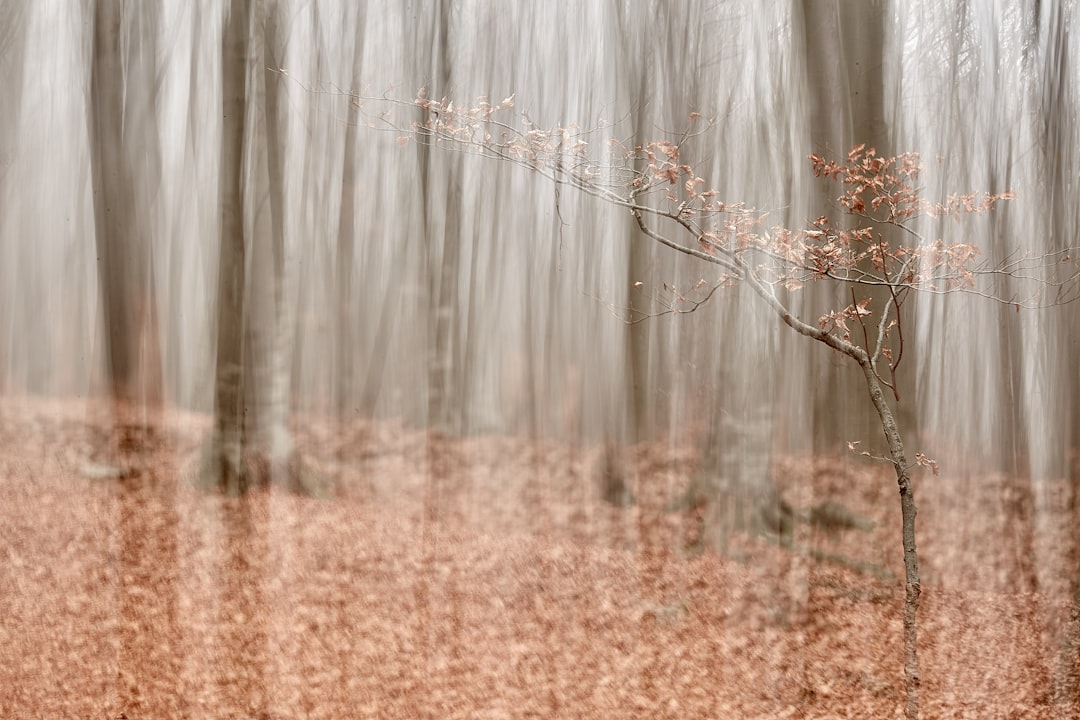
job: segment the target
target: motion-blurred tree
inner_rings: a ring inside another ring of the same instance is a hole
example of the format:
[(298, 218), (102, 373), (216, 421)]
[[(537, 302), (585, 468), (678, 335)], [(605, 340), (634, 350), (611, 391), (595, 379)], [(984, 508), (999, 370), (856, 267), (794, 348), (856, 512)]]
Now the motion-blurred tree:
[(96, 0), (93, 13), (93, 47), (90, 103), (91, 159), (99, 282), (102, 296), (109, 389), (114, 400), (156, 409), (162, 400), (161, 357), (151, 259), (154, 198), (161, 177), (158, 136), (155, 112), (156, 80), (156, 5), (149, 3), (125, 7), (120, 0)]
[(277, 44), (277, 4), (268, 0), (231, 0), (222, 37), (222, 133), (219, 183), (220, 233), (217, 310), (218, 324), (213, 437), (203, 469), (206, 479), (230, 494), (243, 494), (252, 486), (280, 480), (296, 491), (319, 492), (310, 482), (314, 477), (298, 458), (288, 425), (291, 381), (291, 359), (295, 305), (295, 284), (288, 273), (288, 249), (284, 218), (284, 130), (280, 128), (278, 86), (282, 79), (272, 56)]

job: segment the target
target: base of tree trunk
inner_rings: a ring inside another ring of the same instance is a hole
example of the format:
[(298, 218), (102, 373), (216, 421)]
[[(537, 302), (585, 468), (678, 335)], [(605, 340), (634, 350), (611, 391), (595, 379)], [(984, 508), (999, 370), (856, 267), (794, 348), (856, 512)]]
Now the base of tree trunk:
[(621, 458), (620, 448), (610, 443), (605, 446), (604, 454), (598, 464), (596, 471), (601, 498), (606, 502), (617, 507), (629, 507), (637, 503), (627, 479), (629, 472), (625, 462)]
[(230, 497), (242, 496), (255, 489), (264, 489), (274, 486), (283, 488), (297, 495), (322, 499), (331, 498), (333, 489), (331, 480), (311, 466), (298, 451), (292, 451), (283, 458), (276, 459), (266, 450), (246, 447), (237, 458), (230, 458), (222, 449), (219, 442), (209, 441), (201, 454), (198, 476), (198, 483), (204, 488), (218, 490)]
[(735, 487), (699, 474), (686, 490), (667, 507), (668, 512), (693, 512), (699, 525), (698, 530), (684, 549), (693, 555), (709, 549), (725, 553), (731, 536), (736, 533), (765, 536), (787, 546), (792, 542), (796, 518), (794, 511), (773, 489)]

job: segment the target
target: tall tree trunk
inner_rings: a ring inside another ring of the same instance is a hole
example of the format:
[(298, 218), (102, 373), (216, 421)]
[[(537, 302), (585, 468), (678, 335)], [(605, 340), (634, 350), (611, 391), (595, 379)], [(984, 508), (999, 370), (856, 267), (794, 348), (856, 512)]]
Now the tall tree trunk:
[[(257, 144), (251, 141), (258, 115), (258, 84), (264, 64), (258, 62), (255, 33), (260, 19), (255, 10), (266, 11), (260, 0), (230, 0), (222, 37), (222, 125), (219, 188), (220, 235), (218, 281), (218, 330), (213, 433), (209, 458), (208, 477), (227, 495), (242, 495), (269, 479), (264, 466), (251, 456), (258, 437), (258, 406), (253, 403), (255, 376), (252, 370), (252, 302), (252, 272), (268, 272), (265, 267), (256, 268), (254, 243), (246, 231), (253, 224), (248, 204), (252, 199), (251, 176)], [(223, 503), (222, 523), (225, 534), (225, 553), (220, 570), (224, 595), (218, 612), (222, 654), (217, 663), (219, 690), (228, 706), (245, 708), (256, 718), (267, 714), (265, 604), (261, 586), (263, 564), (267, 552), (265, 531), (258, 526), (252, 511), (265, 497), (255, 497)]]
[[(22, 99), (22, 78), (26, 52), (27, 19), (29, 6), (20, 0), (0, 0), (0, 76), (14, 79), (5, 90), (4, 101), (0, 107), (0, 217), (8, 217), (5, 206), (8, 171), (17, 151)], [(6, 391), (13, 363), (12, 350), (8, 343), (0, 343), (0, 393)], [(13, 287), (17, 267), (7, 266), (2, 269), (4, 284)], [(7, 328), (0, 328), (1, 333)]]
[[(93, 55), (91, 77), (92, 178), (99, 279), (102, 294), (109, 389), (114, 401), (159, 407), (162, 397), (161, 360), (151, 262), (152, 242), (152, 204), (160, 179), (159, 153), (154, 110), (156, 57), (155, 53), (156, 23), (154, 4), (126, 5), (119, 0), (97, 0), (94, 6)], [(131, 17), (121, 15), (125, 8)]]
[(247, 250), (245, 241), (244, 142), (247, 119), (247, 81), (251, 60), (251, 20), (252, 0), (230, 0), (228, 16), (222, 34), (222, 134), (219, 187), (220, 235), (217, 303), (218, 330), (214, 408), (214, 436), (212, 442), (209, 473), (220, 488), (230, 494), (241, 494), (247, 491), (250, 478), (244, 469), (246, 394), (244, 366), (245, 346), (245, 279), (247, 263)]
[[(805, 61), (807, 95), (810, 106), (810, 142), (814, 151), (839, 156), (856, 144), (863, 143), (883, 149), (891, 148), (893, 142), (885, 113), (885, 87), (883, 50), (885, 46), (886, 9), (883, 4), (847, 0), (803, 1), (799, 7), (802, 27), (801, 43)], [(840, 443), (862, 435), (867, 423), (875, 421), (863, 400), (860, 377), (852, 368), (816, 356), (814, 363), (815, 384), (824, 389), (814, 395), (814, 451), (831, 452)], [(903, 427), (914, 431), (917, 418), (914, 412), (914, 363), (908, 362), (898, 368), (898, 391), (904, 402), (897, 407), (897, 418)], [(827, 288), (812, 289), (811, 297), (829, 307), (850, 302), (849, 287), (840, 287), (826, 298)], [(826, 208), (833, 200), (831, 188), (819, 184), (814, 189), (813, 205)], [(887, 290), (867, 292), (876, 308), (890, 300)], [(879, 228), (887, 240), (895, 236), (890, 228)], [(903, 308), (906, 317), (910, 308)]]
[[(454, 320), (458, 295), (461, 211), (460, 162), (455, 158), (449, 158), (436, 147), (418, 146), (417, 154), (422, 220), (420, 224), (424, 300), (427, 320), (426, 349), (427, 396), (424, 421), (431, 427), (445, 432), (460, 430), (460, 402), (456, 400), (458, 367), (455, 358), (456, 349)], [(453, 0), (438, 0), (427, 24), (414, 24), (409, 28), (417, 53), (414, 57), (417, 72), (429, 78), (424, 90), (436, 101), (452, 93), (450, 49)]]
[(289, 424), (298, 275), (291, 219), (286, 217), (285, 194), (286, 158), (285, 138), (279, 92), (283, 77), (276, 69), (285, 65), (278, 36), (276, 0), (259, 0), (257, 17), (262, 25), (254, 29), (261, 39), (256, 48), (256, 90), (252, 97), (263, 99), (263, 112), (255, 115), (259, 130), (255, 136), (265, 148), (265, 171), (260, 169), (256, 186), (261, 192), (265, 186), (266, 201), (257, 203), (250, 244), (251, 260), (248, 280), (250, 300), (248, 330), (250, 339), (245, 364), (253, 379), (251, 401), (256, 427), (250, 438), (268, 461), (270, 473), (289, 473), (294, 450)]
[(162, 394), (161, 361), (152, 266), (152, 214), (160, 181), (159, 147), (154, 107), (156, 92), (157, 5), (153, 2), (126, 4), (118, 0), (97, 0), (93, 7), (93, 50), (91, 76), (91, 158), (99, 284), (101, 288), (109, 389), (113, 403), (112, 430), (106, 451), (125, 474), (139, 472), (142, 482), (125, 482), (119, 490), (117, 527), (120, 538), (119, 611), (122, 619), (118, 657), (118, 697), (127, 713), (146, 712), (150, 689), (174, 687), (177, 669), (173, 656), (166, 651), (163, 663), (146, 663), (146, 657), (159, 657), (176, 636), (176, 594), (146, 594), (145, 587), (158, 584), (176, 570), (177, 549), (174, 534), (166, 532), (147, 537), (136, 529), (143, 525), (136, 516), (157, 505), (168, 528), (175, 522), (170, 478), (160, 478), (154, 468), (140, 467), (136, 457), (156, 444)]
[[(358, 136), (361, 120), (358, 98), (361, 90), (359, 81), (362, 69), (366, 3), (361, 3), (354, 18), (355, 38), (350, 73), (351, 80), (349, 90), (350, 99), (345, 130), (338, 232), (336, 274), (337, 324), (335, 343), (335, 397), (337, 417), (342, 423), (349, 415), (355, 399), (355, 330), (360, 320), (353, 297), (353, 279), (355, 271), (357, 166), (358, 160)], [(378, 346), (371, 359), (384, 362), (388, 354), (384, 344)], [(365, 412), (371, 413), (373, 408), (364, 407)]]
[(296, 238), (286, 204), (287, 150), (278, 90), (285, 77), (279, 71), (278, 5), (270, 0), (233, 0), (223, 36), (223, 129), (219, 187), (221, 220), (218, 292), (218, 335), (213, 436), (206, 469), (207, 479), (229, 494), (244, 494), (253, 486), (277, 482), (303, 494), (322, 494), (321, 480), (298, 458), (289, 426), (298, 281)]

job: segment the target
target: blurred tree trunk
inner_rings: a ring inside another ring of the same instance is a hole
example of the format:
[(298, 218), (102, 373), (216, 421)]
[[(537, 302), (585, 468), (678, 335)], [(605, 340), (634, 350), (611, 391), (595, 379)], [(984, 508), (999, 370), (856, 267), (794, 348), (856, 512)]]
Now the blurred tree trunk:
[[(268, 351), (251, 325), (269, 321), (265, 314), (274, 309), (271, 298), (265, 297), (265, 284), (273, 282), (274, 265), (266, 260), (277, 238), (265, 236), (265, 222), (259, 224), (253, 206), (259, 206), (258, 185), (252, 180), (261, 161), (273, 166), (272, 152), (258, 146), (264, 138), (269, 146), (276, 140), (260, 123), (258, 100), (266, 98), (262, 85), (268, 64), (261, 32), (272, 21), (266, 3), (261, 0), (230, 0), (222, 37), (222, 128), (219, 185), (220, 235), (218, 279), (218, 331), (213, 434), (204, 478), (229, 495), (243, 495), (257, 486), (265, 486), (271, 480), (271, 456), (263, 443), (267, 419), (257, 384), (265, 379), (256, 372), (255, 363), (269, 361), (255, 353)], [(226, 557), (221, 568), (223, 592), (219, 615), (222, 655), (217, 664), (219, 688), (227, 707), (244, 708), (254, 716), (265, 716), (268, 699), (265, 679), (266, 611), (262, 590), (263, 566), (267, 552), (265, 532), (257, 527), (251, 512), (260, 501), (258, 497), (223, 506)], [(279, 209), (270, 209), (274, 219), (280, 223)], [(270, 196), (271, 204), (281, 200)]]
[[(428, 392), (427, 421), (429, 427), (446, 432), (461, 431), (463, 410), (460, 393), (457, 333), (455, 324), (459, 294), (459, 277), (461, 246), (461, 161), (433, 146), (420, 149), (420, 182), (424, 220), (427, 283), (426, 294), (428, 306), (427, 355)], [(451, 52), (453, 39), (453, 0), (439, 0), (432, 12), (433, 26), (425, 42), (422, 34), (417, 36), (417, 47), (422, 54), (430, 47), (429, 61), (431, 84), (427, 90), (433, 99), (451, 98), (453, 93)]]
[[(153, 217), (160, 180), (160, 157), (155, 108), (157, 77), (158, 6), (155, 2), (125, 3), (120, 0), (97, 0), (93, 6), (90, 128), (92, 175), (99, 283), (101, 288), (109, 389), (113, 404), (113, 426), (107, 450), (125, 476), (137, 470), (143, 482), (124, 481), (118, 496), (120, 634), (118, 656), (118, 698), (127, 713), (148, 712), (148, 702), (161, 690), (171, 694), (179, 670), (170, 646), (177, 634), (175, 593), (146, 593), (146, 587), (171, 585), (166, 579), (176, 572), (177, 547), (173, 527), (176, 520), (169, 478), (159, 478), (155, 468), (133, 465), (134, 456), (155, 449), (162, 396), (162, 373), (152, 261)], [(138, 518), (156, 506), (166, 530), (146, 536)]]
[[(7, 197), (8, 170), (16, 155), (21, 117), (23, 74), (29, 5), (21, 0), (0, 0), (0, 75), (12, 79), (5, 90), (4, 101), (0, 106), (0, 217), (6, 217), (4, 203)], [(12, 350), (8, 342), (0, 343), (0, 393), (7, 390), (13, 362)], [(13, 267), (3, 267), (4, 280), (14, 287), (14, 274), (18, 270)], [(12, 321), (4, 318), (4, 324)]]
[[(1035, 5), (1036, 44), (1044, 47), (1041, 94), (1038, 98), (1041, 163), (1049, 194), (1048, 237), (1061, 244), (1067, 244), (1077, 237), (1080, 215), (1074, 192), (1078, 149), (1074, 139), (1077, 135), (1077, 116), (1070, 108), (1075, 108), (1074, 85), (1069, 82), (1075, 60), (1070, 54), (1070, 26), (1068, 12), (1058, 3)], [(1076, 312), (1058, 313), (1051, 316), (1041, 316), (1028, 338), (1072, 337), (1072, 342), (1056, 345), (1051, 357), (1041, 361), (1038, 373), (1025, 372), (1019, 385), (1026, 396), (1034, 399), (1023, 412), (1029, 415), (1016, 423), (1027, 429), (1026, 442), (1022, 450), (1026, 454), (1044, 444), (1048, 438), (1032, 436), (1043, 431), (1039, 418), (1054, 410), (1048, 421), (1059, 428), (1064, 447), (1071, 448), (1064, 458), (1047, 458), (1045, 451), (1028, 455), (1025, 459), (1034, 478), (1064, 476), (1069, 482), (1069, 512), (1073, 528), (1080, 528), (1080, 464), (1067, 458), (1080, 448), (1080, 404), (1076, 398), (1076, 369), (1080, 364), (1080, 344), (1076, 340)], [(1054, 701), (1063, 707), (1080, 708), (1080, 531), (1074, 531), (1067, 556), (1075, 563), (1071, 580), (1072, 598), (1060, 640), (1061, 645), (1054, 673)], [(1044, 387), (1058, 388), (1066, 399), (1048, 407), (1043, 398)], [(1019, 332), (1008, 339), (1017, 352), (1026, 352), (1025, 335)], [(1052, 508), (1038, 506), (1048, 501), (1033, 494), (1031, 501), (1035, 508), (1052, 516)], [(1026, 362), (1040, 362), (1027, 351)], [(1040, 590), (1036, 580), (1033, 590)]]
[(125, 4), (119, 0), (97, 0), (94, 6), (92, 71), (91, 76), (91, 156), (99, 282), (101, 288), (109, 391), (115, 401), (157, 408), (162, 400), (161, 360), (152, 267), (152, 210), (160, 180), (160, 156), (154, 107), (156, 92), (156, 6), (152, 3)]
[[(810, 116), (810, 139), (812, 151), (842, 158), (854, 144), (865, 143), (890, 154), (894, 149), (885, 115), (884, 90), (885, 4), (858, 0), (804, 0), (801, 4), (802, 28), (801, 46), (804, 52)], [(876, 425), (877, 420), (865, 398), (865, 383), (859, 370), (848, 363), (837, 363), (832, 356), (819, 353), (812, 356), (816, 386), (822, 389), (813, 396), (813, 439), (815, 452), (833, 452), (841, 443), (857, 439), (885, 453), (884, 437), (864, 437), (866, 427)], [(900, 396), (904, 402), (897, 405), (897, 418), (907, 438), (915, 428), (914, 363), (910, 361), (899, 366)], [(851, 303), (848, 288), (841, 288), (829, 297), (822, 297), (829, 290), (816, 287), (811, 290), (813, 301), (829, 307)], [(832, 188), (817, 183), (811, 207), (827, 208), (835, 201)], [(887, 291), (871, 292), (872, 306), (880, 308), (891, 299)], [(893, 234), (888, 227), (880, 230), (887, 238)], [(914, 358), (914, 348), (908, 347), (904, 354)], [(910, 316), (910, 308), (904, 308), (904, 316)]]
[(247, 251), (245, 236), (244, 140), (248, 114), (247, 81), (251, 64), (251, 20), (252, 0), (231, 0), (222, 36), (222, 135), (219, 180), (220, 236), (217, 303), (218, 328), (214, 412), (214, 427), (209, 468), (211, 479), (227, 492), (237, 494), (245, 492), (251, 479), (244, 468), (244, 452), (247, 441), (245, 421), (247, 382), (244, 371), (245, 341), (245, 279), (247, 268)]
[(261, 199), (253, 209), (252, 236), (248, 244), (251, 254), (248, 284), (249, 303), (247, 329), (249, 340), (245, 366), (252, 377), (250, 404), (254, 411), (255, 427), (251, 437), (259, 453), (266, 456), (272, 473), (284, 473), (290, 483), (300, 482), (294, 456), (295, 450), (288, 424), (291, 406), (293, 356), (299, 276), (297, 238), (285, 200), (287, 130), (280, 90), (286, 78), (277, 70), (284, 66), (285, 40), (278, 35), (283, 28), (278, 25), (279, 7), (277, 0), (258, 0), (254, 37), (256, 41), (254, 91), (248, 97), (254, 103), (263, 100), (262, 114), (255, 110), (254, 137), (263, 153), (252, 151), (253, 196)]
[(278, 44), (277, 5), (266, 0), (232, 0), (222, 39), (223, 128), (219, 187), (221, 219), (218, 294), (218, 331), (213, 438), (206, 470), (210, 480), (228, 494), (243, 494), (253, 486), (280, 481), (296, 492), (317, 493), (319, 489), (311, 485), (314, 478), (297, 456), (289, 427), (293, 346), (297, 284), (293, 242), (285, 212), (285, 144), (278, 93), (283, 77), (275, 63)]
[[(720, 323), (716, 328), (698, 328), (700, 335), (716, 346), (715, 358), (710, 361), (716, 376), (696, 380), (707, 390), (700, 393), (708, 419), (699, 466), (687, 491), (671, 509), (704, 508), (704, 522), (697, 540), (700, 546), (723, 551), (734, 532), (767, 532), (784, 537), (791, 532), (791, 511), (778, 495), (770, 474), (773, 439), (773, 410), (776, 394), (769, 368), (774, 368), (775, 330), (770, 317), (764, 324), (746, 318), (758, 306), (745, 289), (737, 286), (713, 301), (721, 308), (708, 314)], [(619, 5), (625, 43), (620, 66), (625, 74), (635, 134), (632, 144), (643, 147), (663, 127), (684, 127), (699, 92), (696, 63), (707, 62), (701, 57), (684, 58), (678, 51), (704, 20), (703, 4), (690, 4), (681, 8), (657, 7), (652, 17), (642, 18), (640, 12)], [(660, 399), (670, 393), (680, 356), (671, 357), (666, 343), (658, 342), (661, 323), (701, 321), (705, 313), (678, 320), (663, 318), (631, 325), (627, 334), (627, 372), (628, 436), (634, 443), (654, 440), (666, 422)], [(677, 274), (676, 266), (634, 228), (627, 261), (628, 306), (634, 319), (642, 319), (658, 310), (634, 284), (640, 281), (655, 289)], [(602, 493), (612, 498), (625, 498), (629, 496), (614, 478), (620, 477), (619, 463), (611, 460), (611, 439), (603, 462)], [(651, 56), (641, 48), (667, 48), (667, 56)], [(665, 81), (669, 77), (685, 78), (685, 84)], [(668, 74), (655, 71), (659, 67), (669, 68)], [(653, 42), (657, 36), (667, 38), (664, 42)], [(690, 267), (687, 274), (701, 271)]]
[[(362, 119), (359, 106), (360, 84), (363, 56), (366, 3), (360, 3), (351, 22), (356, 31), (350, 72), (349, 103), (345, 131), (338, 231), (336, 275), (337, 322), (335, 368), (335, 400), (338, 419), (343, 421), (350, 416), (356, 391), (355, 344), (356, 329), (361, 320), (353, 293), (356, 235), (356, 206), (358, 151), (357, 137)], [(375, 345), (385, 351), (372, 353), (372, 360), (384, 363), (388, 354), (385, 350), (387, 343), (384, 341)], [(361, 401), (361, 406), (367, 416), (374, 413), (374, 399), (369, 404), (364, 397)], [(389, 314), (383, 309), (380, 318), (384, 318)], [(380, 319), (380, 328), (386, 323)]]

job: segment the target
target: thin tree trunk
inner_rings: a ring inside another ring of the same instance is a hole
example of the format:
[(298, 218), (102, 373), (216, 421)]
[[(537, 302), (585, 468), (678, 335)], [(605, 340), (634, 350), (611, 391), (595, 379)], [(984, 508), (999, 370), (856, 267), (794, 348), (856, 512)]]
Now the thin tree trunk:
[[(360, 319), (353, 298), (353, 277), (355, 272), (357, 168), (358, 156), (358, 135), (361, 119), (358, 100), (351, 99), (360, 95), (359, 80), (362, 68), (366, 4), (361, 3), (357, 10), (358, 17), (352, 20), (356, 29), (351, 66), (350, 100), (345, 130), (338, 231), (336, 275), (337, 329), (335, 341), (335, 361), (334, 365), (336, 410), (339, 421), (344, 423), (355, 401), (355, 329)], [(373, 353), (375, 361), (384, 361), (388, 353), (384, 351)]]
[(796, 317), (775, 297), (770, 288), (757, 279), (748, 268), (742, 266), (745, 281), (780, 317), (784, 323), (800, 334), (816, 340), (853, 359), (861, 368), (871, 400), (877, 412), (889, 449), (897, 480), (900, 497), (902, 526), (901, 533), (905, 571), (905, 595), (903, 611), (905, 690), (905, 717), (909, 720), (918, 718), (921, 681), (917, 655), (917, 613), (920, 601), (921, 587), (915, 533), (916, 508), (904, 445), (893, 413), (888, 404), (869, 355), (865, 350), (830, 333), (806, 323)]
[(921, 593), (921, 588), (915, 534), (915, 522), (917, 511), (904, 447), (893, 413), (886, 400), (869, 358), (856, 358), (862, 368), (871, 399), (878, 413), (889, 448), (891, 458), (896, 474), (901, 504), (903, 549), (905, 569), (905, 597), (903, 613), (905, 688), (905, 717), (912, 720), (918, 717), (921, 680), (917, 656), (917, 614)]

